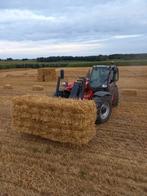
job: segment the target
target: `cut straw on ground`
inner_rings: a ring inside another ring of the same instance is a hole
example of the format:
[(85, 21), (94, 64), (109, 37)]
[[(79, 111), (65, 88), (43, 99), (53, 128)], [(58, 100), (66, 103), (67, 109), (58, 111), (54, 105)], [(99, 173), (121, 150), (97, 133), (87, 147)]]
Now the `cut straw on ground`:
[(44, 87), (40, 85), (35, 85), (32, 87), (32, 91), (43, 91), (44, 89)]
[(137, 91), (135, 90), (123, 90), (122, 93), (122, 95), (127, 96), (137, 96)]
[(6, 84), (2, 87), (5, 89), (13, 89), (13, 86), (10, 84)]

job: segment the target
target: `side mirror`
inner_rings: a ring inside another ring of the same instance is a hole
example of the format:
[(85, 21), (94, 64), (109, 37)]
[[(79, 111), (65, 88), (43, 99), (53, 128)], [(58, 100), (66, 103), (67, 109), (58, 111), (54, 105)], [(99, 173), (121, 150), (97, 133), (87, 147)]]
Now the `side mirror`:
[(118, 68), (115, 68), (113, 71), (113, 76), (111, 80), (111, 82), (115, 82), (119, 80), (119, 72)]
[(119, 79), (119, 72), (118, 67), (115, 71), (114, 75), (115, 81), (118, 81)]
[(91, 78), (90, 77), (91, 70), (89, 69), (86, 75), (87, 78)]
[(63, 79), (64, 79), (64, 70), (60, 70), (60, 78)]

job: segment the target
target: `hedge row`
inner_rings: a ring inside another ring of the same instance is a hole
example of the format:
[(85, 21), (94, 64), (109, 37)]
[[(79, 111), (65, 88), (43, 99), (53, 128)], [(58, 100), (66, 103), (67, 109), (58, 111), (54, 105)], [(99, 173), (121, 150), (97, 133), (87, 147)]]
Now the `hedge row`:
[[(47, 63), (32, 62), (26, 61), (28, 62), (20, 61), (0, 61), (0, 69), (18, 68), (33, 68), (50, 67), (89, 67), (95, 65), (107, 64), (108, 65), (112, 64), (112, 61), (103, 61), (85, 62), (75, 62), (71, 61), (67, 62), (57, 62), (51, 63), (53, 62)], [(113, 61), (113, 63), (119, 66), (124, 66), (141, 65), (147, 65), (147, 60), (135, 60), (123, 61), (115, 60), (117, 61)]]

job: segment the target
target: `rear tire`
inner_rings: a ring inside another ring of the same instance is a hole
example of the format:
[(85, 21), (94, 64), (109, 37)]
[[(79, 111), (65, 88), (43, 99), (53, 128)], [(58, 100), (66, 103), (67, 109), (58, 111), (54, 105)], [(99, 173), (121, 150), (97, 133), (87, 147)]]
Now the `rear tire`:
[(116, 86), (114, 94), (114, 99), (112, 105), (115, 107), (117, 107), (119, 103), (119, 94), (118, 87)]
[(96, 97), (94, 98), (97, 108), (97, 115), (96, 124), (104, 123), (108, 121), (111, 115), (112, 111), (112, 107), (111, 96), (106, 96), (102, 97)]

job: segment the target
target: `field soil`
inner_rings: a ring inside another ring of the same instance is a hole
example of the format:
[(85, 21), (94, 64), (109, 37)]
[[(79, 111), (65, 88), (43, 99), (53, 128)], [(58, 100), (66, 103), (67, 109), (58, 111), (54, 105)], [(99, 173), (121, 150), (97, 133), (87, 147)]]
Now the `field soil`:
[[(24, 134), (20, 134), (11, 129), (11, 116), (12, 100), (14, 96), (27, 94), (36, 95), (47, 95), (52, 96), (55, 88), (56, 82), (37, 82), (37, 70), (33, 69), (16, 69), (0, 71), (0, 196), (53, 196), (106, 196), (117, 196), (121, 195), (132, 196), (143, 196), (147, 195), (147, 66), (120, 67), (120, 79), (118, 83), (120, 91), (120, 103), (118, 107), (113, 109), (113, 113), (108, 123), (97, 126), (97, 132), (96, 136), (89, 144), (81, 146), (76, 146), (68, 144), (63, 144), (38, 137)], [(72, 80), (79, 76), (84, 76), (89, 68), (66, 68), (65, 74), (68, 80)], [(41, 91), (32, 91), (33, 85), (40, 85), (45, 88)], [(9, 83), (12, 88), (5, 88)]]

